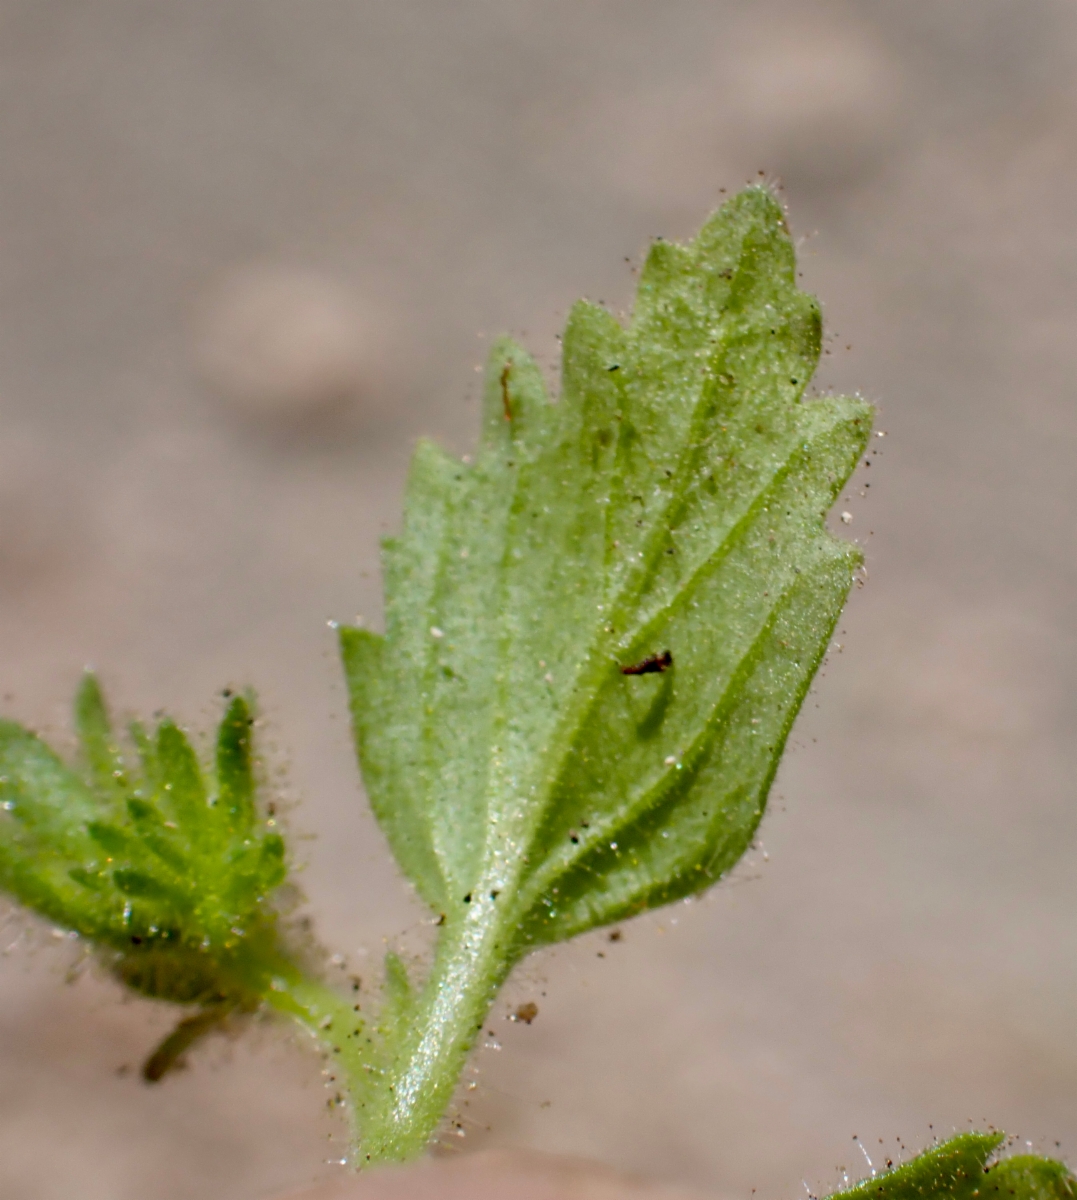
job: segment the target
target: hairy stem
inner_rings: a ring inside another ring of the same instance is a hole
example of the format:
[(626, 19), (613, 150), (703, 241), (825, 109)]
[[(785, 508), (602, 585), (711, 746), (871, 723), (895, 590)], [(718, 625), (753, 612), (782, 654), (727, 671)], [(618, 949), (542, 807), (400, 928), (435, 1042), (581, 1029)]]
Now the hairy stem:
[(431, 970), (420, 992), (386, 1004), (382, 1029), (383, 1066), (374, 1083), (359, 1099), (357, 1116), (360, 1136), (356, 1153), (359, 1167), (414, 1158), (425, 1150), (447, 1108), (468, 1055), (498, 991), (516, 959), (508, 917), (497, 910), (496, 894), (478, 892), (465, 914), (449, 921), (442, 929)]
[(373, 1040), (355, 997), (343, 996), (321, 981), (310, 978), (288, 961), (280, 961), (262, 991), (265, 1003), (274, 1010), (293, 1019), (331, 1056), (337, 1074), (329, 1079), (339, 1084), (342, 1097), (346, 1099), (350, 1119), (352, 1141), (356, 1140), (358, 1133), (356, 1121), (363, 1097), (370, 1087)]
[[(497, 901), (498, 891), (488, 886), (441, 927), (431, 970), (420, 991), (413, 992), (403, 963), (393, 954), (387, 955), (385, 987), (380, 1009), (374, 1017), (362, 1011), (356, 995), (346, 996), (307, 974), (276, 946), (260, 944), (232, 962), (233, 975), (249, 994), (261, 996), (266, 1006), (298, 1023), (329, 1058), (331, 1075), (350, 1117), (353, 1166), (360, 1167), (408, 1160), (424, 1153), (450, 1101), (469, 1052), (498, 991), (519, 955), (512, 932), (518, 923), (515, 912)], [(202, 1014), (181, 1025), (183, 1031), (201, 1032)]]

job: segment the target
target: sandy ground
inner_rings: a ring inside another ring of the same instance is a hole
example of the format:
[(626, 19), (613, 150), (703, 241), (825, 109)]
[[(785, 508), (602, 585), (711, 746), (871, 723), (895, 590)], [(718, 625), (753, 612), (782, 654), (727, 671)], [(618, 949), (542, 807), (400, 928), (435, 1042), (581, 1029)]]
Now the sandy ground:
[[(1052, 1151), (1077, 1154), (1077, 807), (1075, 355), (1077, 320), (1077, 9), (1061, 0), (755, 0), (182, 0), (3, 0), (0, 9), (0, 627), (3, 709), (67, 741), (67, 701), (83, 663), (98, 664), (119, 708), (209, 724), (223, 684), (254, 684), (264, 700), (266, 749), (283, 771), (319, 934), (360, 972), (373, 972), (386, 936), (419, 946), (421, 913), (396, 876), (360, 793), (327, 619), (380, 614), (376, 538), (395, 526), (410, 446), (424, 432), (466, 451), (476, 431), (476, 368), (489, 335), (508, 328), (552, 366), (565, 308), (581, 293), (625, 307), (649, 237), (689, 237), (721, 195), (761, 172), (783, 186), (809, 287), (823, 296), (831, 339), (818, 382), (877, 400), (886, 437), (843, 501), (868, 552), (870, 583), (852, 597), (834, 655), (795, 732), (756, 854), (707, 899), (635, 921), (615, 947), (595, 935), (527, 963), (494, 1013), (501, 1049), (481, 1049), (455, 1149), (516, 1145), (585, 1156), (726, 1196), (798, 1197), (866, 1169), (854, 1133), (878, 1161), (970, 1121), (990, 1121)], [(169, 1017), (90, 976), (64, 987), (71, 949), (13, 916), (0, 963), (0, 1191), (7, 1200), (247, 1200), (334, 1175), (341, 1149), (314, 1058), (271, 1025), (195, 1054), (189, 1071), (149, 1090), (133, 1071)], [(521, 999), (540, 1005), (531, 1027), (503, 1020)]]

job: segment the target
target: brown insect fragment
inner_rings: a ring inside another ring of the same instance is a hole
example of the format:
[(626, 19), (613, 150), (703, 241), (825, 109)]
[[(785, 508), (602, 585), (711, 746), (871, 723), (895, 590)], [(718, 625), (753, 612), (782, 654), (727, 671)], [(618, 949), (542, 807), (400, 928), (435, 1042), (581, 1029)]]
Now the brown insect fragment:
[(503, 406), (504, 416), (507, 421), (512, 421), (512, 415), (510, 397), (508, 387), (509, 376), (513, 365), (511, 361), (508, 361), (503, 368), (500, 377), (500, 383)]
[(625, 675), (640, 675), (664, 672), (673, 665), (672, 651), (666, 650), (660, 653), (652, 655), (638, 663), (620, 668), (621, 673)]
[(620, 942), (623, 938), (623, 932), (619, 929), (613, 929), (607, 936), (607, 940), (612, 943)]
[(521, 1022), (530, 1025), (537, 1016), (539, 1011), (538, 1006), (533, 1002), (527, 1002), (522, 1004), (511, 1014), (510, 1019), (514, 1022)]

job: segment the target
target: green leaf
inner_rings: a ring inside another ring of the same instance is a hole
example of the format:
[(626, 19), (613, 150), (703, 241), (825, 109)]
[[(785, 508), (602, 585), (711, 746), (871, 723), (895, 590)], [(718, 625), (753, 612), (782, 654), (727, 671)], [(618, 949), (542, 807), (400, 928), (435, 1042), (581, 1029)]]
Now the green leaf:
[(234, 697), (219, 728), (216, 755), (218, 794), (217, 801), (232, 833), (245, 833), (252, 828), (255, 818), (255, 784), (252, 765), (251, 744), (251, 731), (253, 720), (247, 701), (241, 697)]
[(833, 1200), (919, 1200), (931, 1197), (949, 1197), (953, 1200), (971, 1200), (984, 1180), (984, 1170), (990, 1157), (1004, 1140), (1004, 1134), (971, 1132), (959, 1135), (919, 1155), (907, 1163), (867, 1179), (854, 1187), (834, 1194)]
[(405, 964), (395, 952), (389, 950), (385, 957), (385, 975), (383, 987), (382, 1006), (379, 1018), (380, 1029), (388, 1041), (396, 1034), (399, 1023), (406, 1019), (409, 1007), (413, 999), (411, 984)]
[(959, 1135), (921, 1154), (907, 1163), (872, 1177), (851, 1188), (834, 1194), (833, 1200), (924, 1200), (936, 1197), (940, 1200), (971, 1200), (995, 1195), (1010, 1200), (1072, 1200), (1077, 1193), (1077, 1182), (1063, 1163), (1032, 1155), (1016, 1156), (989, 1166), (989, 1160), (1004, 1140), (1004, 1134), (971, 1132)]
[(35, 735), (10, 722), (0, 722), (0, 886), (29, 907), (107, 951), (112, 969), (130, 986), (167, 1000), (248, 1006), (255, 1002), (266, 975), (279, 967), (272, 894), (286, 875), (285, 849), (280, 835), (257, 820), (250, 756), (250, 714), (246, 700), (233, 700), (220, 727), (215, 774), (205, 772), (184, 732), (166, 718), (151, 738), (137, 725), (132, 731), (139, 764), (129, 764), (115, 735), (96, 678), (87, 673), (74, 703), (82, 773), (69, 767)]
[[(420, 765), (410, 757), (409, 727), (399, 714), (407, 714), (408, 704), (402, 692), (397, 694), (393, 705), (381, 702), (391, 681), (382, 665), (385, 644), (384, 639), (363, 629), (345, 628), (340, 631), (342, 655), (353, 715), (353, 727), (363, 764), (363, 773), (373, 810), (387, 836), (396, 859), (427, 904), (438, 912), (446, 906), (445, 884), (428, 827), (418, 807), (409, 780), (416, 777)], [(402, 634), (400, 654), (411, 654)], [(413, 467), (413, 487), (417, 468)]]
[(1017, 1197), (1021, 1200), (1073, 1200), (1077, 1195), (1077, 1180), (1067, 1167), (1061, 1162), (1032, 1155), (1020, 1155), (1005, 1160), (993, 1167), (979, 1189), (982, 1196), (997, 1196), (1004, 1200)]
[(424, 987), (401, 994), (389, 966), (389, 1014), (364, 1107), (365, 1155), (371, 1161), (416, 1154), (436, 1123), (492, 998), (512, 966), (528, 950), (703, 890), (736, 863), (755, 833), (788, 733), (823, 655), (861, 557), (857, 548), (827, 533), (825, 515), (864, 451), (872, 410), (857, 398), (803, 398), (822, 344), (819, 305), (796, 288), (794, 250), (779, 206), (767, 190), (753, 187), (724, 206), (690, 245), (655, 244), (643, 271), (633, 319), (627, 327), (593, 303), (574, 306), (564, 334), (560, 398), (552, 403), (535, 360), (510, 338), (495, 343), (486, 368), (482, 436), (475, 462), (457, 460), (426, 441), (415, 450), (400, 536), (384, 542), (385, 633), (343, 628), (340, 639), (358, 753), (371, 804), (399, 863), (442, 927)]
[(122, 754), (114, 736), (103, 694), (95, 674), (86, 670), (76, 695), (75, 704), (75, 723), (88, 773), (88, 781), (101, 797), (111, 796), (122, 802), (127, 782)]
[[(406, 874), (433, 910), (459, 916), (477, 896), (496, 895), (517, 929), (515, 953), (707, 888), (737, 861), (754, 833), (789, 730), (822, 656), (860, 558), (858, 549), (827, 534), (823, 518), (866, 445), (872, 412), (856, 398), (802, 398), (821, 347), (818, 304), (796, 289), (793, 247), (779, 206), (765, 189), (755, 187), (728, 203), (687, 247), (657, 242), (644, 268), (632, 324), (626, 329), (599, 306), (577, 304), (564, 334), (561, 399), (551, 404), (534, 360), (510, 339), (496, 343), (487, 368), (482, 445), (475, 464), (460, 463), (426, 442), (417, 450), (408, 486), (402, 535), (385, 543), (386, 634), (344, 628), (341, 641), (359, 753), (372, 805)], [(624, 672), (650, 659), (652, 670)]]

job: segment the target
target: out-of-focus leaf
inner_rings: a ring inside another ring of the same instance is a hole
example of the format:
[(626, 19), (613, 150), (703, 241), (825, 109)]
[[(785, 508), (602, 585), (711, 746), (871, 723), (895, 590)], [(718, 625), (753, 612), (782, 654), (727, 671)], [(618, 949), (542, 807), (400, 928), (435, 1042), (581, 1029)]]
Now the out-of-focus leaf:
[(1007, 1200), (1014, 1196), (1020, 1200), (1073, 1200), (1077, 1195), (1077, 1180), (1065, 1164), (1055, 1160), (1033, 1155), (1018, 1155), (1005, 1160), (992, 1167), (980, 1187), (980, 1196)]
[(965, 1200), (998, 1196), (1006, 1200), (1072, 1200), (1077, 1194), (1077, 1181), (1064, 1164), (1043, 1157), (1028, 1155), (1016, 1156), (988, 1166), (989, 1160), (1005, 1139), (1005, 1134), (971, 1132), (959, 1135), (923, 1153), (906, 1163), (865, 1180), (852, 1188), (835, 1193), (831, 1200)]

